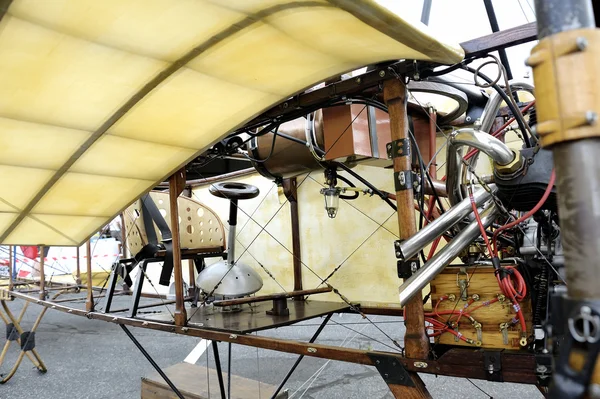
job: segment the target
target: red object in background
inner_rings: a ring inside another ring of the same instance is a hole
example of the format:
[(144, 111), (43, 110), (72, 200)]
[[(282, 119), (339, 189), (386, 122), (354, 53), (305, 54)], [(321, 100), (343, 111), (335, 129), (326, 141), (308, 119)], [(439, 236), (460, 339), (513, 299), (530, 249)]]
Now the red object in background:
[(29, 259), (33, 259), (34, 260), (38, 258), (39, 254), (39, 250), (37, 246), (20, 246), (22, 252), (25, 257)]

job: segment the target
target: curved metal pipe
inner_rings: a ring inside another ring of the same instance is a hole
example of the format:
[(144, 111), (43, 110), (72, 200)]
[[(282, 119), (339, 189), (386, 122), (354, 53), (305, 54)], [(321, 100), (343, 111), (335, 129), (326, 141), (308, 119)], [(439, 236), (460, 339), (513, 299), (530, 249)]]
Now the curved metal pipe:
[[(472, 208), (470, 198), (466, 198), (455, 206), (452, 207), (438, 218), (424, 227), (414, 235), (408, 239), (399, 243), (399, 245), (395, 250), (401, 254), (397, 257), (402, 260), (410, 259), (431, 242), (454, 226), (472, 212)], [(491, 194), (484, 189), (480, 189), (474, 193), (474, 199), (477, 206), (479, 207), (491, 198)], [(495, 185), (491, 187), (495, 190)]]
[[(449, 243), (415, 273), (409, 279), (405, 280), (399, 290), (400, 305), (404, 307), (409, 300), (418, 292), (419, 292), (429, 283), (474, 240), (480, 235), (480, 230), (477, 221), (473, 221), (464, 229)], [(496, 206), (493, 204), (481, 213), (481, 221), (486, 228), (492, 224), (498, 213)]]
[(446, 184), (449, 201), (452, 206), (456, 205), (465, 198), (466, 193), (461, 189), (461, 178), (464, 166), (462, 161), (463, 157), (463, 147), (473, 147), (485, 153), (497, 163), (501, 165), (505, 165), (511, 162), (515, 156), (514, 152), (499, 140), (488, 134), (484, 133), (472, 128), (466, 128), (455, 131), (448, 138), (447, 163), (447, 179)]

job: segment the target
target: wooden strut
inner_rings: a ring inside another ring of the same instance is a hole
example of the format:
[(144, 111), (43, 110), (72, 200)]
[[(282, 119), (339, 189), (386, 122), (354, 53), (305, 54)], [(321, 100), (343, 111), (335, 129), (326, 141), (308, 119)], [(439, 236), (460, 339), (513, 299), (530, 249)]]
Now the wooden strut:
[(184, 326), (187, 321), (187, 317), (184, 299), (182, 266), (179, 221), (178, 196), (184, 191), (186, 180), (186, 172), (184, 167), (170, 177), (169, 183), (170, 212), (172, 239), (173, 263), (176, 306), (174, 316), (174, 321), (177, 326)]
[[(388, 108), (392, 144), (393, 148), (395, 143), (410, 143), (404, 145), (405, 150), (412, 147), (408, 133), (407, 102), (407, 90), (405, 84), (398, 79), (384, 81), (384, 99)], [(404, 342), (407, 357), (426, 360), (428, 358), (429, 342), (425, 329), (424, 314), (422, 294), (418, 292), (406, 306), (404, 310), (404, 315), (406, 331)], [(416, 225), (414, 209), (414, 198), (412, 184), (407, 183), (408, 187), (402, 188), (397, 185), (396, 198), (400, 240), (409, 238), (416, 233)], [(419, 376), (415, 373), (410, 373), (410, 377), (414, 383), (415, 387), (393, 384), (388, 384), (392, 392), (396, 398), (431, 398)], [(412, 159), (411, 150), (398, 154), (392, 154), (394, 171), (394, 176), (405, 176), (405, 182), (412, 182)]]
[[(294, 177), (283, 180), (283, 187), (284, 193), (289, 202), (290, 206), (291, 221), (292, 243), (293, 266), (294, 280), (294, 291), (300, 291), (303, 289), (302, 278), (301, 244), (300, 239), (299, 216), (299, 211), (297, 197), (297, 179)], [(303, 298), (298, 297), (297, 299), (302, 300)]]
[(77, 247), (76, 250), (76, 283), (77, 285), (81, 285), (81, 278), (80, 259), (80, 247)]

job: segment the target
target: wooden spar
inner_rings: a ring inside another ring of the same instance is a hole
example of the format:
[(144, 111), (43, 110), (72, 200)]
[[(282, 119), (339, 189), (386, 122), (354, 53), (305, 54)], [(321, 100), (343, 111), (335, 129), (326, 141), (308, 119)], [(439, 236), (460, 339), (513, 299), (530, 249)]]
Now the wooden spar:
[(175, 291), (176, 307), (174, 315), (174, 321), (177, 326), (182, 326), (186, 324), (187, 318), (184, 300), (182, 265), (180, 239), (179, 220), (178, 197), (185, 188), (186, 174), (185, 168), (182, 168), (170, 177), (169, 182), (170, 216), (172, 240), (173, 263)]
[(76, 250), (76, 284), (79, 285), (81, 284), (81, 279), (80, 260), (80, 247), (77, 247)]
[(91, 243), (91, 239), (86, 242), (86, 261), (87, 281), (86, 288), (87, 286), (86, 307), (86, 311), (94, 311), (94, 305), (92, 275), (92, 266)]
[(121, 235), (121, 255), (123, 259), (128, 257), (127, 256), (127, 238), (125, 221), (125, 217), (124, 213), (120, 213), (120, 221), (121, 227), (120, 225)]
[[(96, 312), (89, 312), (50, 301), (42, 301), (18, 291), (12, 291), (11, 295), (48, 308), (70, 314), (125, 325), (197, 337), (215, 341), (230, 342), (242, 345), (314, 357), (367, 365), (373, 365), (368, 351), (313, 343), (300, 342), (252, 335), (253, 334), (238, 335), (190, 326), (185, 327), (145, 320), (124, 317)], [(376, 352), (396, 357), (408, 371), (465, 378), (488, 379), (488, 372), (484, 366), (484, 351), (469, 349), (453, 349), (439, 359), (423, 361), (404, 357), (398, 353), (386, 352)], [(515, 382), (531, 384), (537, 384), (537, 379), (535, 372), (535, 357), (530, 354), (521, 354), (513, 352), (506, 352), (502, 355), (502, 373), (505, 382)]]
[(39, 246), (40, 269), (39, 282), (39, 297), (41, 300), (45, 300), (46, 298), (45, 283), (45, 263), (44, 250), (44, 246), (42, 245), (43, 246)]
[(432, 180), (435, 180), (437, 176), (436, 164), (435, 159), (436, 147), (437, 117), (437, 113), (434, 108), (430, 107), (429, 110), (429, 161), (430, 162), (429, 173)]
[[(294, 291), (300, 291), (303, 289), (302, 278), (301, 244), (300, 240), (299, 221), (299, 211), (297, 197), (297, 181), (295, 177), (289, 179), (285, 179), (283, 182), (284, 193), (290, 204), (291, 223), (292, 241), (293, 266), (294, 280)], [(296, 298), (301, 300), (303, 298)]]
[[(400, 240), (409, 238), (416, 233), (416, 227), (414, 209), (414, 199), (412, 182), (411, 149), (412, 145), (408, 133), (407, 104), (407, 92), (405, 84), (398, 79), (384, 81), (384, 99), (388, 108), (392, 145), (392, 155), (393, 161), (399, 231)], [(405, 337), (405, 350), (408, 357), (419, 359), (428, 359), (429, 343), (425, 329), (422, 294), (418, 293), (404, 308), (406, 332)], [(409, 373), (416, 387), (408, 387), (403, 385), (389, 384), (390, 389), (396, 398), (431, 398), (423, 382), (416, 373)]]
[[(186, 295), (194, 297), (196, 288), (195, 287), (196, 279), (194, 259), (188, 259), (188, 291)], [(191, 186), (187, 185), (183, 191), (182, 195), (186, 197), (191, 198), (193, 193)]]

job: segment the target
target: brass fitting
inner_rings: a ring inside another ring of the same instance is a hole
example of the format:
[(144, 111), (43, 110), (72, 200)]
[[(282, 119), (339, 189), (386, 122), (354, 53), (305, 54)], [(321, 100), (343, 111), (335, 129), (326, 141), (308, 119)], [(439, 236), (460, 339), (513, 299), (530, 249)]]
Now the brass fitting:
[(501, 294), (498, 294), (498, 297), (497, 295), (499, 302), (504, 302), (506, 299), (505, 295)]
[(449, 294), (448, 296), (448, 300), (453, 302), (456, 301), (456, 295), (454, 294)]
[(472, 298), (474, 301), (478, 301), (480, 298), (479, 294), (474, 294), (473, 293)]
[(481, 347), (482, 345), (482, 341), (479, 340), (475, 342), (475, 344), (477, 347)]
[(526, 346), (528, 342), (527, 343), (527, 338), (523, 336), (522, 336), (519, 342), (520, 346), (524, 347)]
[(494, 167), (497, 172), (502, 175), (509, 175), (514, 173), (520, 169), (523, 165), (523, 160), (522, 156), (520, 152), (516, 152), (512, 149), (514, 156), (513, 160), (509, 163), (505, 165), (501, 165), (497, 163), (494, 163)]
[(482, 328), (482, 324), (476, 321), (473, 322), (473, 327), (476, 329), (480, 329)]

